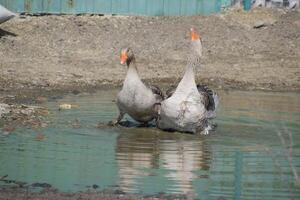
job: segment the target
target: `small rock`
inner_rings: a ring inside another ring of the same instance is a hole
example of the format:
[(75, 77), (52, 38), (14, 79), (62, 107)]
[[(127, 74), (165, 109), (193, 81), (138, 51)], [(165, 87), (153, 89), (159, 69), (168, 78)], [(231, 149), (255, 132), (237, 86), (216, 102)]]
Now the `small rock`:
[(66, 110), (74, 108), (78, 108), (79, 106), (78, 105), (64, 104), (60, 104), (59, 106), (59, 110)]
[(40, 96), (36, 98), (36, 102), (39, 103), (43, 103), (47, 101), (47, 98), (45, 97)]
[(45, 140), (46, 138), (46, 136), (44, 134), (40, 133), (38, 133), (35, 138), (36, 140), (41, 141)]
[(45, 128), (48, 127), (48, 124), (44, 122), (41, 122), (40, 125), (41, 128)]
[(70, 109), (72, 108), (72, 105), (70, 104), (62, 104), (60, 105), (59, 106), (59, 110)]
[(93, 189), (95, 189), (99, 188), (99, 186), (95, 184), (92, 185)]
[(260, 28), (265, 27), (268, 25), (263, 21), (259, 21), (255, 23), (253, 27), (253, 28), (257, 29)]
[(5, 176), (0, 177), (0, 180), (2, 180), (8, 177), (8, 175), (3, 175)]
[(10, 106), (8, 104), (0, 103), (0, 119), (4, 114), (8, 114), (10, 111)]
[(298, 20), (293, 23), (299, 27), (300, 27), (300, 20)]
[(34, 110), (30, 108), (26, 108), (28, 109), (21, 110), (20, 112), (25, 115), (30, 116), (32, 113), (33, 115)]
[(122, 195), (127, 194), (123, 191), (118, 189), (114, 191), (114, 194)]
[(50, 184), (46, 183), (34, 183), (30, 186), (35, 187), (48, 188), (52, 187)]
[(8, 135), (14, 131), (15, 130), (15, 126), (11, 125), (5, 125), (3, 128), (3, 133), (4, 135)]
[(75, 89), (76, 90), (72, 90), (72, 94), (76, 95), (80, 94), (80, 91)]
[(81, 128), (80, 121), (78, 119), (74, 119), (76, 120), (72, 123), (72, 127), (74, 128), (78, 128), (76, 129)]

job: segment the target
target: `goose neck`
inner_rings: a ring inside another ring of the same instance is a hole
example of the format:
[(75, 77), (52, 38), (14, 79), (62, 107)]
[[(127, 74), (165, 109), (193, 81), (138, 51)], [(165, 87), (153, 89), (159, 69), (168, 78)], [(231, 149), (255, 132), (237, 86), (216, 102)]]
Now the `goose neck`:
[(131, 61), (127, 63), (128, 71), (128, 73), (136, 73), (137, 75), (137, 69), (135, 59), (132, 59)]

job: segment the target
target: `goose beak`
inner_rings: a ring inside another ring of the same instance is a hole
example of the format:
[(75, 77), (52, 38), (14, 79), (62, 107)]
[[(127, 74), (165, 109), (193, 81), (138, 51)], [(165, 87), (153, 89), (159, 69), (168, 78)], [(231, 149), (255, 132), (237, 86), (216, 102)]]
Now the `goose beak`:
[(198, 40), (202, 39), (201, 38), (198, 32), (193, 28), (191, 28), (190, 30), (191, 40), (193, 41)]
[(120, 62), (123, 66), (125, 64), (128, 58), (127, 54), (124, 50), (123, 52), (122, 50), (120, 58)]

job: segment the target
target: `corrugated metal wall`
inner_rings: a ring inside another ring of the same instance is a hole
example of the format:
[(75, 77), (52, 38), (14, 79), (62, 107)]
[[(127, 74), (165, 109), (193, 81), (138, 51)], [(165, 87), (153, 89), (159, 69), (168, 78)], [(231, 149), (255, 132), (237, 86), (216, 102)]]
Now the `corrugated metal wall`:
[(208, 14), (221, 11), (222, 5), (229, 5), (233, 0), (0, 0), (0, 4), (15, 12), (38, 13), (55, 13), (76, 14), (83, 13), (106, 14), (115, 14), (138, 15), (166, 16), (171, 15), (185, 15)]

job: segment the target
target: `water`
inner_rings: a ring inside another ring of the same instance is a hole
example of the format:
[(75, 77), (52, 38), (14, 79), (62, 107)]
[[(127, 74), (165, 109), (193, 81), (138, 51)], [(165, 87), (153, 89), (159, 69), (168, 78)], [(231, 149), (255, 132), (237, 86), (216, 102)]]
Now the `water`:
[[(51, 123), (46, 128), (34, 129), (17, 129), (14, 133), (7, 136), (0, 132), (0, 177), (7, 174), (9, 179), (33, 183), (37, 182), (41, 183), (45, 182), (62, 191), (84, 191), (96, 184), (100, 190), (110, 188), (118, 188), (128, 193), (154, 194), (160, 192), (186, 194), (193, 194), (200, 199), (215, 199), (222, 197), (229, 199), (281, 199), (300, 198), (300, 189), (295, 186), (292, 169), (286, 158), (285, 150), (277, 133), (281, 131), (287, 140), (289, 131), (294, 138), (292, 164), (299, 172), (300, 160), (300, 94), (288, 93), (237, 92), (220, 92), (221, 100), (221, 105), (216, 122), (218, 126), (216, 131), (207, 136), (198, 136), (187, 134), (162, 132), (154, 128), (112, 128), (108, 127), (96, 128), (98, 122), (104, 123), (116, 117), (117, 111), (115, 104), (111, 101), (115, 98), (117, 91), (100, 91), (94, 94), (83, 94), (67, 96), (60, 100), (47, 102), (43, 106), (49, 107), (51, 113), (47, 120)], [(70, 110), (58, 111), (58, 106), (63, 103), (70, 103), (79, 107)], [(41, 140), (36, 139), (38, 133), (47, 136)]]

